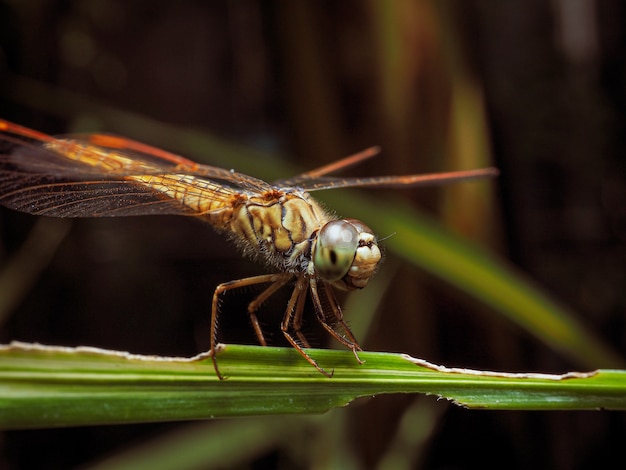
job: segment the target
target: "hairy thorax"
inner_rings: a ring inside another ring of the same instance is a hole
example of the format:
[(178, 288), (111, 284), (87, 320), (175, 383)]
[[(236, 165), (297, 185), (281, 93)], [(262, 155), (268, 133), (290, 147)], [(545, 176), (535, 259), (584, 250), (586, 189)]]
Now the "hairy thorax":
[(258, 258), (277, 268), (288, 272), (299, 273), (306, 271), (311, 255), (311, 245), (319, 229), (333, 218), (326, 210), (306, 192), (295, 190), (287, 191), (276, 190), (267, 192), (260, 196), (253, 196), (240, 200), (234, 206), (228, 225), (235, 241), (246, 254), (254, 258)]

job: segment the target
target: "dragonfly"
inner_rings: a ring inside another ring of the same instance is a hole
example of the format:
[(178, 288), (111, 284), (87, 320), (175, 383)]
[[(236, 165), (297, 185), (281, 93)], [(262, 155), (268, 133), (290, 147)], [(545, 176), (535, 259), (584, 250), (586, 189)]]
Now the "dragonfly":
[(197, 163), (179, 155), (127, 138), (106, 134), (55, 137), (0, 119), (0, 204), (11, 209), (35, 215), (57, 217), (107, 217), (170, 214), (193, 217), (206, 222), (231, 239), (244, 255), (264, 263), (269, 269), (268, 273), (218, 284), (211, 299), (210, 353), (217, 378), (225, 378), (218, 366), (218, 323), (222, 296), (229, 291), (249, 286), (267, 285), (248, 305), (247, 314), (260, 345), (268, 345), (257, 315), (262, 304), (283, 287), (291, 283), (293, 287), (279, 328), (287, 341), (321, 374), (331, 378), (334, 372), (325, 369), (309, 354), (310, 344), (302, 331), (303, 317), (306, 299), (310, 296), (316, 317), (323, 329), (352, 352), (359, 364), (361, 347), (345, 320), (334, 290), (352, 291), (364, 288), (381, 263), (381, 252), (376, 235), (364, 222), (350, 218), (340, 218), (325, 208), (309, 194), (314, 191), (349, 187), (400, 188), (463, 181), (496, 176), (499, 170), (491, 168), (428, 174), (343, 178), (329, 175), (379, 154), (379, 147), (373, 147), (295, 177), (268, 182), (236, 171)]

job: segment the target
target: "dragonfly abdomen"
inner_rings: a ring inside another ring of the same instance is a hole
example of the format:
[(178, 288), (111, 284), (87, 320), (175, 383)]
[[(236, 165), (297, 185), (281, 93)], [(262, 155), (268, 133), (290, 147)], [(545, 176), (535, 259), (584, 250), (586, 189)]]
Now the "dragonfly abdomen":
[(183, 206), (191, 210), (192, 214), (202, 217), (218, 229), (225, 229), (231, 220), (234, 208), (246, 200), (245, 196), (238, 193), (228, 187), (206, 179), (184, 174), (176, 174), (148, 175), (129, 175), (124, 178), (149, 188), (167, 197), (177, 201)]

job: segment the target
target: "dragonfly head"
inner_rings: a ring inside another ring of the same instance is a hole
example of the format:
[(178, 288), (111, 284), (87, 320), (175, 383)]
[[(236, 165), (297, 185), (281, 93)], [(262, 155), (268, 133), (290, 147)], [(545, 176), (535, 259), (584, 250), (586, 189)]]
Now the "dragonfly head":
[(360, 289), (366, 286), (370, 278), (374, 273), (381, 259), (381, 253), (372, 230), (361, 221), (355, 219), (331, 220), (321, 228), (312, 249), (312, 256), (315, 272), (321, 279), (331, 282), (335, 287), (346, 290)]

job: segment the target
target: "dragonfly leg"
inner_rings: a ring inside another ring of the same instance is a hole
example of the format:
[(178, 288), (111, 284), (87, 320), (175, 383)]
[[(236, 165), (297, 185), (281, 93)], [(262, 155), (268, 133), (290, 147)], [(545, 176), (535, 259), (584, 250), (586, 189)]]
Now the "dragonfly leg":
[(252, 301), (248, 306), (248, 312), (251, 323), (254, 329), (260, 344), (263, 346), (268, 346), (257, 317), (257, 312), (261, 305), (278, 290), (286, 284), (292, 278), (292, 274), (287, 274), (278, 279), (274, 280), (272, 284)]
[[(308, 342), (300, 330), (303, 309), (307, 293), (307, 287), (308, 279), (304, 276), (299, 278), (288, 303), (286, 312), (281, 325), (281, 330), (288, 341), (305, 359), (321, 373), (330, 379), (333, 375), (334, 371), (329, 372), (322, 368), (302, 347), (309, 347)], [(292, 330), (298, 338), (298, 342), (289, 331)]]
[(361, 350), (357, 340), (349, 327), (343, 318), (343, 313), (332, 288), (328, 287), (325, 291), (329, 302), (334, 313), (336, 319), (338, 323), (339, 323), (351, 342), (355, 345), (358, 350)]
[(359, 364), (363, 364), (365, 361), (361, 360), (357, 352), (362, 350), (356, 338), (347, 324), (344, 320), (342, 311), (340, 306), (337, 300), (334, 291), (329, 286), (325, 291), (328, 299), (337, 321), (341, 326), (346, 335), (354, 347), (351, 347), (356, 359)]
[[(210, 333), (210, 353), (216, 374), (221, 381), (225, 378), (219, 370), (216, 355), (218, 321), (220, 306), (220, 296), (230, 290), (258, 284), (272, 282), (274, 284), (264, 291), (257, 299), (269, 291), (269, 295), (265, 296), (265, 300), (270, 295), (277, 289), (270, 290), (274, 285), (279, 284), (279, 287), (285, 284), (293, 275), (282, 272), (281, 274), (271, 274), (263, 275), (232, 281), (218, 285), (215, 290), (212, 301)], [(257, 322), (255, 329), (260, 330)]]
[[(311, 278), (310, 283), (310, 287), (317, 317), (322, 326), (336, 339), (347, 348), (351, 349), (358, 363), (362, 364), (365, 362), (358, 357), (358, 351), (362, 350), (355, 337), (347, 324), (343, 319), (343, 315), (332, 289), (324, 284), (318, 285), (316, 278)], [(325, 293), (336, 321), (345, 333), (347, 338), (338, 332), (328, 321), (324, 312), (319, 295), (321, 290)]]
[(306, 297), (306, 286), (303, 286), (304, 293), (298, 297), (298, 299), (295, 312), (293, 316), (292, 327), (300, 342), (304, 348), (310, 348), (310, 344), (304, 335), (301, 330), (302, 323), (302, 319), (305, 305)]

